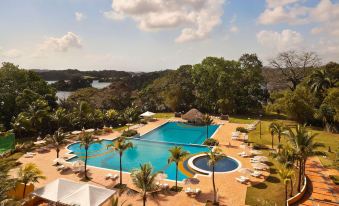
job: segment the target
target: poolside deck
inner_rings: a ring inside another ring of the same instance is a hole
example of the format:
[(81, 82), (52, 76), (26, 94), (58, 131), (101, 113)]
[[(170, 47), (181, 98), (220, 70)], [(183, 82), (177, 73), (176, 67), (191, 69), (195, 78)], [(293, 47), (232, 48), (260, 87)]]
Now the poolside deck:
[[(208, 199), (212, 201), (213, 195), (212, 182), (210, 176), (196, 175), (200, 180), (199, 184), (190, 187), (199, 188), (203, 191), (199, 196), (195, 198), (187, 196), (183, 191), (177, 194), (159, 195), (155, 198), (149, 197), (147, 205), (152, 205), (171, 206), (174, 204), (178, 206), (197, 205), (204, 205)], [(221, 205), (229, 205), (236, 206), (245, 205), (246, 192), (247, 188), (250, 184), (241, 184), (236, 181), (235, 178), (241, 175), (238, 171), (226, 174), (216, 174), (216, 185), (219, 192), (219, 200)], [(77, 181), (81, 181), (81, 177), (71, 172), (60, 173), (52, 164), (54, 159), (56, 158), (56, 154), (53, 149), (50, 153), (38, 154), (32, 158), (20, 158), (19, 161), (23, 163), (34, 162), (43, 172), (47, 176), (46, 180), (42, 180), (34, 186), (38, 188), (55, 179), (61, 177)], [(230, 123), (216, 119), (214, 122), (223, 124), (212, 137), (220, 141), (220, 147), (224, 153), (235, 158), (240, 161), (243, 167), (251, 168), (250, 159), (240, 157), (236, 154), (243, 151), (239, 146), (242, 142), (231, 140), (231, 132), (235, 131), (235, 128), (242, 125), (238, 124)], [(96, 185), (103, 186), (107, 188), (112, 188), (119, 181), (106, 180), (104, 176), (108, 173), (118, 173), (118, 171), (92, 167), (89, 166), (89, 176), (93, 179), (88, 183)], [(150, 123), (137, 129), (139, 133), (143, 134), (152, 130), (168, 121), (165, 119), (159, 119), (158, 121)], [(142, 200), (140, 196), (128, 196), (125, 192), (120, 198), (121, 201), (127, 200), (126, 204), (140, 205), (142, 204)], [(128, 173), (123, 174), (123, 182), (133, 187)], [(251, 184), (253, 184), (264, 181), (264, 177), (258, 178), (251, 177)], [(119, 135), (116, 131), (115, 133), (101, 137), (107, 139), (113, 139)], [(68, 152), (64, 148), (60, 151), (61, 156), (69, 156), (64, 153)], [(166, 181), (168, 184), (173, 185), (174, 181)], [(177, 118), (173, 118), (170, 120), (182, 120)], [(264, 176), (268, 176), (268, 173), (264, 173)], [(229, 147), (229, 142), (231, 142), (231, 147)], [(186, 187), (180, 183), (181, 186)]]

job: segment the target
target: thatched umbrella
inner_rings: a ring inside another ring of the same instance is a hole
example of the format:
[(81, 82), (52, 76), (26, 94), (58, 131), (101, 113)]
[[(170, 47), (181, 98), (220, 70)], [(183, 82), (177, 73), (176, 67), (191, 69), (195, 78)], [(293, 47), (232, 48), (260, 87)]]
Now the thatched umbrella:
[(181, 117), (189, 122), (196, 123), (202, 123), (203, 114), (198, 110), (196, 109), (192, 109), (190, 110)]

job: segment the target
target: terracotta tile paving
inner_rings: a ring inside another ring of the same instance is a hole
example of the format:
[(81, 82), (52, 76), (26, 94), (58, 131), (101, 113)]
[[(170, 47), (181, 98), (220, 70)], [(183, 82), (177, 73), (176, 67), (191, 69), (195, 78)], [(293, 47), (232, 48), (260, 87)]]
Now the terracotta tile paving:
[[(197, 175), (201, 182), (196, 187), (201, 189), (202, 193), (197, 198), (189, 197), (183, 192), (175, 194), (160, 194), (154, 198), (150, 195), (147, 204), (149, 206), (157, 205), (155, 206), (192, 206), (205, 205), (206, 200), (213, 198), (212, 183), (210, 176)], [(236, 182), (235, 178), (241, 175), (239, 172), (231, 172), (233, 173), (221, 174), (216, 174), (215, 178), (221, 205), (238, 206), (245, 205), (246, 191), (250, 184), (241, 184)], [(81, 177), (71, 172), (59, 173), (52, 164), (52, 161), (56, 158), (56, 154), (53, 149), (50, 153), (38, 154), (32, 158), (20, 158), (19, 161), (23, 163), (34, 162), (43, 172), (47, 176), (46, 180), (41, 180), (39, 183), (35, 184), (36, 188), (40, 187), (57, 178), (65, 178), (77, 181), (81, 181)], [(221, 148), (225, 154), (234, 157), (240, 161), (243, 167), (251, 168), (251, 164), (249, 158), (240, 158), (237, 154), (245, 149), (238, 148), (241, 142), (237, 141), (231, 140), (230, 135), (240, 125), (214, 120), (218, 123), (225, 123), (217, 131), (214, 137), (219, 140)], [(105, 180), (105, 175), (108, 173), (118, 173), (118, 171), (92, 167), (89, 167), (89, 175), (93, 179), (88, 183), (101, 186), (108, 188), (112, 188), (117, 182)], [(142, 201), (140, 195), (130, 196), (124, 193), (119, 197), (122, 201), (127, 200), (126, 204), (132, 203), (134, 206), (141, 205)], [(141, 134), (143, 134), (165, 123), (167, 120), (160, 119), (156, 122), (150, 123), (138, 129)], [(122, 180), (132, 189), (133, 185), (129, 176), (129, 173), (124, 173)], [(269, 176), (268, 172), (264, 172), (264, 177), (260, 178), (250, 177), (252, 184), (264, 181), (265, 177)], [(119, 135), (117, 132), (110, 135), (107, 135), (103, 138), (113, 139)], [(59, 153), (63, 156), (67, 156), (65, 148)], [(173, 186), (174, 182), (165, 180), (169, 184)], [(231, 147), (227, 147), (231, 141)], [(14, 175), (15, 171), (13, 169), (12, 174)], [(181, 186), (186, 187), (180, 183)]]
[(339, 197), (338, 195), (339, 187), (332, 182), (327, 173), (327, 169), (324, 168), (317, 157), (314, 157), (309, 160), (306, 165), (306, 173), (311, 183), (307, 189), (304, 199), (296, 205), (309, 206), (330, 206), (339, 205)]

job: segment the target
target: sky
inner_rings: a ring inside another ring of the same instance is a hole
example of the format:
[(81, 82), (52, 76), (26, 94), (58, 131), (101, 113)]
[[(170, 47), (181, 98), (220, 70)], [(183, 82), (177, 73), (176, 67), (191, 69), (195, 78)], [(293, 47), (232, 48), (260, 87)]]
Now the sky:
[(182, 64), (197, 64), (207, 56), (223, 57), (227, 59), (238, 59), (243, 53), (256, 53), (265, 65), (280, 52), (291, 50), (304, 51), (315, 51), (322, 59), (323, 64), (329, 61), (339, 61), (339, 0), (23, 0), (0, 0), (0, 62), (12, 62), (25, 69), (60, 69), (99, 70), (110, 69), (132, 71), (152, 71), (178, 68)]

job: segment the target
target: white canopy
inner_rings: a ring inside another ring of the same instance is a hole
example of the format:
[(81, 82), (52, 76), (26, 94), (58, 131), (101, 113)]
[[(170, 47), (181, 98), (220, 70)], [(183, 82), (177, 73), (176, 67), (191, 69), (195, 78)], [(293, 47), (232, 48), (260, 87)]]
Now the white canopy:
[(115, 194), (114, 190), (98, 187), (92, 185), (79, 183), (64, 179), (58, 179), (38, 189), (33, 192), (32, 195), (54, 202), (58, 202), (70, 205), (91, 206), (99, 206), (106, 202), (107, 200)]
[(146, 117), (150, 117), (154, 115), (155, 115), (155, 113), (148, 111), (144, 113), (139, 116)]

